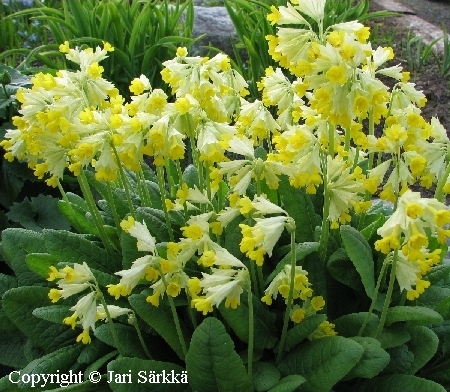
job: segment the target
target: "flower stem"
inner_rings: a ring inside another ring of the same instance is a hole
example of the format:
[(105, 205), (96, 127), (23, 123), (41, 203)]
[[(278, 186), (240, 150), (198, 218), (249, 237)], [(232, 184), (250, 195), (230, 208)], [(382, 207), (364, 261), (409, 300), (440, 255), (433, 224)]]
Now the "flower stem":
[(146, 355), (149, 359), (152, 359), (152, 357), (143, 338), (141, 331), (138, 324), (137, 319), (134, 312), (132, 312), (132, 317), (130, 317), (129, 322), (135, 327), (139, 340), (144, 351)]
[(120, 234), (121, 231), (120, 223), (120, 219), (119, 217), (116, 209), (112, 191), (111, 187), (110, 182), (107, 182), (107, 186), (108, 200), (109, 198), (108, 203), (111, 208), (113, 215), (115, 224), (117, 229)]
[(106, 317), (108, 321), (113, 338), (115, 345), (119, 352), (122, 357), (124, 354), (115, 327), (110, 314), (105, 300), (103, 294), (100, 289), (97, 282), (96, 283), (96, 291), (99, 298), (105, 311)]
[[(168, 293), (167, 295), (172, 314), (175, 325), (184, 356), (186, 356), (187, 352), (186, 344), (183, 333), (182, 332), (180, 322), (176, 310), (173, 299)], [(167, 289), (167, 283), (165, 279), (165, 277), (160, 268), (158, 268), (158, 271), (160, 275), (165, 288), (166, 291)]]
[(149, 191), (146, 182), (144, 174), (141, 167), (138, 173), (139, 181), (140, 186), (142, 190), (142, 196), (141, 196), (143, 200), (144, 206), (148, 207), (152, 207), (152, 203)]
[(328, 217), (329, 213), (330, 205), (330, 199), (328, 190), (327, 177), (327, 157), (325, 157), (323, 168), (324, 201), (323, 212), (323, 216), (321, 232), (319, 248), (319, 253), (322, 263), (325, 263), (327, 252), (328, 247), (329, 227)]
[(249, 320), (248, 318), (249, 323), (248, 344), (248, 364), (247, 371), (250, 381), (252, 381), (252, 373), (253, 357), (254, 335), (254, 321), (253, 300), (253, 296), (252, 291), (250, 286), (248, 290), (248, 294)]
[(165, 201), (165, 197), (166, 189), (165, 191), (164, 172), (164, 168), (160, 166), (157, 166), (157, 170), (158, 182), (160, 190), (161, 200), (164, 213), (167, 227), (169, 233), (170, 241), (174, 242), (174, 236), (170, 220), (170, 218)]
[(82, 169), (77, 177), (85, 200), (92, 215), (93, 219), (105, 248), (109, 253), (113, 253), (113, 246), (107, 235), (107, 234), (104, 228), (104, 223), (102, 218), (97, 208), (91, 191), (85, 174)]
[(379, 292), (379, 291), (384, 275), (387, 264), (386, 262), (383, 262), (381, 269), (380, 274), (378, 278), (371, 304), (367, 315), (365, 318), (363, 323), (358, 333), (358, 336), (362, 336), (363, 333), (369, 321), (375, 307)]
[(281, 360), (287, 335), (287, 331), (290, 315), (291, 307), (293, 299), (294, 283), (295, 277), (296, 257), (295, 234), (295, 229), (291, 233), (291, 263), (290, 280), (290, 284), (286, 308), (283, 325), (282, 332), (280, 340), (276, 361), (277, 365)]
[(386, 318), (392, 295), (395, 279), (398, 257), (398, 249), (395, 249), (394, 252), (392, 263), (388, 288), (385, 300), (380, 318), (380, 322), (378, 326), (375, 338), (378, 338), (382, 333)]
[(438, 201), (443, 202), (444, 200), (444, 196), (443, 189), (445, 185), (450, 174), (450, 161), (447, 165), (445, 173), (438, 181), (435, 193), (435, 197)]
[(125, 175), (125, 173), (116, 149), (114, 145), (111, 142), (111, 147), (115, 156), (119, 171), (119, 175), (122, 181), (124, 190), (126, 195), (128, 204), (130, 209), (130, 212), (133, 218), (136, 219), (136, 215), (133, 203), (132, 204), (131, 196), (128, 184), (128, 181)]

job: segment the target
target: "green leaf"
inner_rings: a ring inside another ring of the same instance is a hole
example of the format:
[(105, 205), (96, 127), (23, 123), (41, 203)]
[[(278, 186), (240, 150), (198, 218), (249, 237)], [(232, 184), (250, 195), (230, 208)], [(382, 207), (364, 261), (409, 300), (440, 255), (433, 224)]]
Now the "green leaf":
[(7, 291), (12, 288), (17, 287), (17, 278), (13, 276), (0, 273), (0, 298)]
[(442, 315), (433, 310), (425, 307), (415, 306), (396, 306), (389, 308), (387, 312), (385, 325), (390, 325), (399, 322), (405, 321), (411, 324), (416, 325), (425, 325), (437, 323), (443, 321)]
[(313, 204), (309, 195), (302, 189), (296, 189), (291, 186), (286, 178), (282, 176), (279, 187), (279, 192), (285, 211), (296, 221), (296, 242), (302, 242), (313, 241), (315, 228), (316, 226), (320, 226), (321, 222), (320, 216), (316, 214)]
[[(444, 320), (449, 320), (450, 318), (450, 296), (441, 301), (437, 306), (435, 310), (442, 316)], [(431, 289), (433, 286), (429, 288)]]
[(252, 391), (253, 389), (241, 359), (234, 349), (234, 344), (221, 322), (213, 317), (208, 317), (198, 326), (194, 332), (188, 352), (186, 356), (186, 365), (190, 384), (193, 389), (199, 392), (228, 391)]
[(326, 320), (326, 315), (322, 314), (315, 314), (306, 318), (300, 323), (296, 325), (287, 332), (285, 347), (285, 350), (288, 351), (295, 346), (299, 344), (316, 330), (320, 323)]
[[(332, 322), (335, 324), (335, 329), (340, 336), (349, 337), (357, 336), (361, 327), (362, 327), (364, 321), (368, 314), (367, 312), (362, 312), (358, 313), (354, 313), (342, 316)], [(365, 327), (364, 332), (364, 336), (374, 336), (376, 332), (379, 323), (379, 319), (376, 315), (372, 313)]]
[(346, 252), (344, 248), (339, 248), (330, 256), (327, 262), (327, 270), (334, 279), (343, 284), (359, 292), (364, 292), (364, 288), (360, 278), (360, 276), (354, 267)]
[(195, 184), (198, 188), (199, 184), (199, 180), (197, 168), (193, 165), (191, 164), (187, 166), (182, 175), (184, 183), (186, 183), (189, 188), (194, 188)]
[(384, 216), (380, 214), (376, 216), (376, 220), (372, 222), (363, 229), (362, 228), (361, 233), (368, 242), (373, 236), (376, 232), (378, 228), (379, 228), (384, 224), (385, 220)]
[(375, 288), (374, 265), (372, 251), (370, 245), (362, 234), (357, 230), (350, 226), (344, 225), (340, 227), (340, 234), (346, 251), (349, 257), (359, 274), (367, 295), (372, 299)]
[(369, 337), (352, 337), (352, 339), (362, 346), (364, 350), (363, 356), (353, 369), (349, 372), (345, 378), (347, 380), (355, 378), (372, 378), (379, 374), (390, 362), (390, 355), (382, 348), (380, 343), (377, 339)]
[(436, 308), (450, 298), (450, 288), (444, 287), (439, 287), (439, 285), (432, 285), (416, 300), (415, 304), (421, 306), (427, 307), (435, 310), (442, 315), (444, 319), (448, 319), (450, 316), (450, 309), (445, 312), (444, 307)]
[(8, 331), (2, 330), (0, 336), (0, 364), (16, 368), (23, 368), (28, 362), (25, 356), (24, 352), (24, 348), (26, 341), (25, 336), (16, 330)]
[(31, 253), (26, 256), (25, 260), (27, 265), (29, 269), (38, 275), (43, 278), (49, 278), (49, 268), (58, 264), (59, 260), (55, 258), (51, 255), (47, 253)]
[(60, 230), (48, 230), (46, 229), (42, 231), (43, 235), (43, 239), (48, 252), (54, 257), (62, 261), (69, 263), (79, 263), (88, 262), (90, 267), (105, 272), (115, 273), (120, 267), (116, 261), (109, 256), (105, 249), (99, 247), (87, 239), (82, 235)]
[[(254, 324), (254, 328), (258, 333), (258, 338), (254, 340), (254, 347), (262, 349), (267, 348), (273, 348), (277, 340), (276, 336), (274, 334), (276, 330), (274, 325), (275, 319), (275, 315), (270, 312), (262, 303), (260, 299), (253, 295)], [(236, 309), (226, 308), (223, 303), (218, 308), (221, 314), (227, 323), (228, 326), (231, 327), (241, 341), (248, 343), (249, 319), (249, 313), (248, 300), (246, 294), (241, 298), (241, 303)]]
[(39, 284), (39, 286), (43, 284), (42, 278), (30, 271), (26, 264), (25, 259), (27, 253), (44, 253), (46, 250), (42, 234), (34, 231), (22, 229), (7, 229), (2, 232), (2, 245), (5, 256), (14, 272), (17, 277), (17, 281), (20, 286)]
[(439, 340), (436, 334), (428, 328), (424, 326), (410, 326), (406, 329), (410, 333), (411, 338), (407, 344), (409, 349), (414, 355), (414, 360), (409, 370), (408, 374), (414, 374), (418, 371), (436, 354), (439, 344)]
[(425, 279), (430, 281), (432, 285), (444, 279), (449, 275), (450, 271), (450, 265), (448, 264), (439, 264), (441, 265), (434, 266), (430, 272), (425, 276)]
[(119, 351), (115, 350), (104, 355), (88, 365), (84, 373), (85, 375), (89, 374), (94, 371), (99, 371), (103, 366), (109, 362), (115, 357), (119, 355)]
[(30, 340), (48, 352), (54, 350), (75, 340), (76, 332), (71, 330), (70, 328), (62, 324), (58, 325), (51, 322), (33, 317), (32, 312), (37, 308), (47, 306), (50, 302), (48, 296), (49, 288), (34, 286), (32, 287), (21, 287), (12, 289), (5, 293), (3, 297), (3, 308), (8, 317)]
[[(118, 323), (114, 323), (115, 328), (122, 351), (123, 350), (122, 354), (125, 356), (135, 357), (144, 359), (148, 359), (144, 351), (137, 335), (136, 331), (134, 327)], [(112, 334), (111, 327), (108, 322), (99, 326), (95, 330), (95, 336), (103, 342), (117, 349), (115, 341)]]
[(402, 324), (395, 324), (388, 327), (385, 326), (382, 333), (378, 339), (380, 342), (383, 349), (387, 349), (402, 345), (410, 340), (411, 336)]
[[(184, 358), (182, 347), (174, 323), (172, 314), (169, 308), (165, 307), (162, 303), (158, 308), (145, 301), (147, 296), (140, 294), (130, 295), (128, 299), (132, 307), (140, 317), (158, 333), (172, 348), (180, 358)], [(180, 320), (182, 331), (186, 331), (187, 330), (183, 323)], [(189, 341), (187, 337), (185, 332), (185, 341)]]
[(260, 392), (266, 391), (275, 386), (279, 381), (281, 376), (279, 371), (273, 363), (263, 362), (255, 362), (253, 365), (253, 372), (252, 377), (253, 387), (255, 391)]
[(111, 350), (110, 346), (104, 343), (98, 339), (94, 339), (90, 344), (86, 345), (82, 351), (76, 361), (81, 364), (88, 364), (92, 363), (107, 353)]
[[(27, 386), (22, 380), (24, 375), (27, 374), (31, 375), (33, 374), (37, 375), (48, 374), (54, 374), (58, 371), (62, 373), (66, 372), (71, 368), (79, 354), (83, 348), (79, 343), (71, 346), (65, 347), (50, 353), (29, 363), (25, 368), (21, 370), (21, 380), (18, 385), (19, 387), (23, 388)], [(36, 386), (44, 386), (44, 380), (41, 378), (36, 384)]]
[(62, 200), (58, 200), (58, 207), (61, 212), (70, 222), (77, 231), (84, 234), (89, 234), (98, 235), (98, 230), (92, 220), (88, 218), (87, 212), (79, 206), (73, 203)]
[(49, 321), (53, 323), (60, 324), (62, 323), (65, 317), (69, 316), (70, 312), (70, 307), (65, 305), (52, 305), (49, 306), (37, 308), (32, 311), (33, 316), (40, 318), (40, 319)]
[(370, 380), (366, 380), (360, 383), (354, 390), (356, 392), (402, 392), (409, 391), (432, 392), (445, 392), (445, 389), (440, 385), (435, 382), (422, 378), (410, 375), (398, 374), (388, 375), (378, 376)]
[(123, 231), (120, 235), (120, 243), (122, 251), (122, 269), (129, 269), (134, 261), (140, 257), (142, 257), (143, 253), (137, 250), (137, 240), (129, 234)]
[(20, 203), (14, 203), (10, 210), (6, 215), (10, 220), (21, 224), (24, 228), (36, 231), (40, 231), (45, 228), (51, 229), (68, 230), (70, 229), (70, 225), (57, 208), (58, 200), (49, 195), (40, 195), (30, 199), (26, 198)]
[(280, 364), (279, 369), (286, 375), (294, 374), (304, 376), (306, 381), (302, 386), (302, 390), (306, 392), (327, 392), (353, 368), (361, 358), (364, 352), (362, 346), (350, 339), (339, 336), (331, 336), (318, 339), (301, 346), (287, 354)]
[(268, 392), (292, 392), (296, 390), (300, 385), (306, 381), (304, 377), (299, 375), (290, 375), (281, 379), (275, 386), (271, 388)]
[(391, 358), (388, 368), (386, 369), (387, 373), (409, 373), (411, 366), (414, 361), (414, 354), (411, 352), (406, 344), (402, 344), (402, 345), (394, 347), (388, 350)]
[[(190, 373), (188, 381), (188, 374), (181, 366), (168, 362), (163, 362), (151, 360), (145, 360), (134, 358), (119, 358), (109, 363), (107, 368), (108, 372), (108, 377), (112, 377), (110, 385), (111, 389), (116, 392), (142, 392), (146, 391), (169, 392), (183, 392), (187, 390), (190, 379)], [(130, 376), (130, 378), (120, 378), (120, 374), (124, 377)]]

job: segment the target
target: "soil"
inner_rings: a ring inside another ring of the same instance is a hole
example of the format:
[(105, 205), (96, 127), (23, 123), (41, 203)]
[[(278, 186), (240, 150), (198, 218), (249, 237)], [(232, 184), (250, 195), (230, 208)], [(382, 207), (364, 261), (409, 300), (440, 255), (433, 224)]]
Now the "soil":
[[(408, 57), (406, 47), (408, 41), (412, 36), (410, 32), (399, 25), (399, 17), (388, 17), (390, 18), (376, 19), (366, 22), (376, 31), (375, 42), (379, 41), (381, 45), (387, 45), (382, 41), (387, 40), (387, 44), (393, 47), (396, 56), (392, 64), (400, 64), (407, 71), (411, 72), (411, 82), (416, 83), (416, 89), (423, 91), (427, 98), (427, 103), (422, 109), (422, 114), (428, 122), (432, 117), (438, 117), (450, 137), (450, 78), (446, 78), (440, 74), (437, 62), (434, 56), (430, 56), (427, 63), (419, 70), (415, 70), (408, 66)], [(450, 27), (450, 1), (446, 0), (435, 1), (423, 0), (397, 0), (415, 11), (417, 15), (424, 19), (428, 18), (430, 22), (437, 21), (445, 21)], [(371, 11), (381, 10), (375, 4), (371, 3)]]

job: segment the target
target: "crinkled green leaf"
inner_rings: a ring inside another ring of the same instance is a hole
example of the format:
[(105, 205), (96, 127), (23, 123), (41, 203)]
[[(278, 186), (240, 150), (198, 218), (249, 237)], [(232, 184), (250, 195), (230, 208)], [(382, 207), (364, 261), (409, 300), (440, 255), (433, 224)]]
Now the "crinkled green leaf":
[(144, 252), (138, 251), (137, 246), (137, 240), (129, 234), (123, 231), (120, 235), (120, 241), (122, 252), (122, 269), (129, 269), (134, 261), (138, 258), (144, 256)]
[(306, 381), (304, 377), (299, 375), (288, 375), (280, 380), (275, 386), (268, 390), (268, 392), (292, 392), (296, 390), (302, 384)]
[(40, 195), (31, 199), (25, 198), (21, 203), (15, 202), (7, 214), (6, 214), (10, 220), (21, 224), (24, 228), (36, 231), (40, 231), (45, 228), (51, 229), (66, 230), (70, 230), (70, 225), (57, 207), (58, 201), (59, 200), (49, 195)]
[(411, 337), (405, 327), (401, 324), (394, 324), (394, 325), (383, 328), (383, 332), (381, 334), (378, 338), (381, 344), (382, 348), (386, 349), (395, 347), (403, 344), (409, 341)]
[(279, 382), (281, 375), (279, 371), (273, 363), (265, 362), (255, 362), (253, 365), (252, 381), (254, 390), (257, 392), (261, 392), (266, 391), (275, 386)]
[(184, 183), (190, 188), (194, 188), (195, 184), (198, 188), (199, 184), (199, 181), (197, 168), (193, 165), (191, 164), (187, 166), (182, 175)]
[(297, 242), (303, 242), (314, 241), (314, 237), (315, 227), (321, 225), (321, 218), (315, 211), (314, 206), (309, 195), (302, 189), (297, 189), (291, 186), (288, 180), (283, 176), (281, 179), (279, 186), (279, 192), (285, 211), (296, 221), (296, 228), (295, 233)]
[(315, 314), (310, 316), (305, 319), (300, 323), (296, 325), (287, 332), (285, 347), (285, 350), (289, 351), (290, 349), (299, 344), (316, 330), (320, 323), (326, 320), (326, 315), (322, 314)]
[(3, 297), (3, 307), (8, 317), (28, 338), (48, 352), (56, 349), (73, 342), (76, 336), (79, 331), (73, 331), (67, 326), (62, 324), (55, 324), (51, 322), (34, 317), (32, 313), (36, 308), (48, 306), (50, 303), (48, 296), (49, 288), (35, 286), (31, 287), (26, 286), (12, 289), (5, 293)]
[(450, 272), (450, 265), (448, 264), (442, 264), (432, 267), (431, 271), (424, 277), (432, 283), (430, 284), (434, 284), (449, 276)]
[(363, 235), (359, 231), (352, 227), (347, 225), (342, 225), (340, 228), (340, 234), (346, 251), (349, 257), (359, 274), (367, 295), (372, 298), (375, 288), (374, 265), (373, 257), (371, 247)]
[[(38, 375), (55, 373), (59, 370), (60, 373), (65, 373), (72, 367), (76, 360), (76, 359), (83, 348), (79, 343), (71, 346), (61, 348), (29, 363), (25, 368), (21, 370), (21, 380), (18, 385), (22, 388), (26, 387), (28, 385), (22, 381), (25, 374), (34, 374)], [(43, 386), (44, 380), (40, 379), (41, 383), (36, 383), (36, 386)], [(59, 386), (58, 382), (57, 386)]]
[(28, 268), (42, 278), (48, 278), (49, 276), (50, 267), (58, 264), (60, 260), (47, 253), (31, 253), (26, 256), (25, 260)]
[[(435, 310), (442, 315), (444, 319), (448, 319), (450, 316), (450, 309), (447, 309), (447, 313), (441, 306), (438, 310), (438, 307), (450, 298), (450, 288), (444, 287), (439, 287), (439, 285), (432, 285), (416, 300), (415, 304), (417, 305), (426, 307)], [(448, 306), (450, 305), (450, 301)]]
[(362, 346), (364, 350), (364, 352), (361, 358), (354, 368), (352, 368), (345, 378), (347, 380), (355, 378), (372, 378), (379, 374), (390, 362), (390, 355), (382, 348), (380, 343), (377, 339), (369, 337), (352, 337), (352, 339)]
[(377, 376), (370, 380), (365, 380), (358, 384), (353, 391), (358, 392), (404, 392), (408, 391), (427, 392), (445, 392), (445, 389), (437, 383), (426, 379), (410, 375), (400, 374), (389, 375)]
[(0, 297), (7, 291), (12, 288), (17, 287), (17, 278), (13, 276), (0, 273)]
[(26, 255), (29, 253), (45, 253), (46, 249), (42, 233), (24, 229), (7, 229), (2, 232), (2, 245), (4, 254), (17, 278), (18, 285), (22, 286), (41, 285), (45, 282), (27, 267), (25, 260)]
[(230, 391), (253, 391), (252, 384), (248, 377), (244, 366), (241, 359), (234, 349), (234, 344), (221, 322), (213, 317), (208, 317), (198, 326), (194, 332), (186, 358), (186, 365), (190, 384), (193, 389), (199, 392)]
[(98, 339), (93, 339), (90, 344), (85, 346), (76, 361), (81, 364), (88, 364), (92, 363), (98, 359), (111, 351), (111, 347)]
[(65, 305), (49, 305), (51, 306), (40, 307), (33, 310), (32, 313), (35, 317), (52, 322), (52, 323), (61, 324), (64, 318), (70, 315), (70, 307)]
[(348, 256), (344, 248), (339, 248), (330, 256), (327, 262), (327, 270), (332, 277), (339, 282), (359, 292), (364, 292), (364, 287), (361, 281), (360, 276)]
[[(362, 312), (358, 313), (354, 313), (342, 316), (332, 322), (335, 324), (335, 329), (340, 336), (349, 337), (357, 336), (368, 314), (367, 312)], [(364, 329), (363, 336), (374, 336), (378, 327), (379, 319), (376, 315), (372, 313)]]
[(77, 205), (73, 203), (62, 200), (58, 200), (58, 207), (61, 212), (70, 222), (77, 231), (81, 233), (88, 234), (98, 235), (98, 230), (92, 220), (88, 217), (87, 212)]
[(411, 337), (407, 344), (409, 349), (414, 355), (414, 360), (409, 370), (408, 374), (414, 374), (422, 368), (427, 363), (431, 360), (436, 353), (439, 345), (439, 340), (436, 334), (430, 329), (424, 326), (408, 326), (407, 330)]
[[(254, 340), (254, 348), (273, 348), (277, 340), (275, 333), (276, 329), (274, 324), (275, 320), (275, 315), (268, 310), (256, 296), (253, 296), (254, 324), (254, 328), (258, 333), (258, 338)], [(247, 296), (243, 295), (239, 306), (235, 309), (227, 308), (222, 303), (219, 307), (219, 311), (227, 323), (241, 340), (248, 343), (249, 319), (249, 309)]]
[(390, 325), (399, 322), (405, 321), (411, 324), (418, 325), (425, 325), (437, 323), (443, 321), (442, 315), (433, 310), (425, 307), (417, 306), (395, 306), (388, 309), (386, 319), (385, 325)]
[(361, 345), (350, 339), (339, 336), (331, 336), (312, 341), (300, 346), (286, 355), (279, 365), (282, 374), (289, 375), (293, 374), (305, 376), (306, 381), (302, 386), (302, 390), (306, 392), (327, 392), (351, 370), (358, 362), (362, 357), (364, 350)]
[(389, 373), (400, 373), (405, 374), (409, 372), (411, 368), (411, 366), (414, 361), (414, 354), (411, 352), (406, 344), (402, 344), (404, 345), (397, 346), (387, 350), (391, 358), (388, 366), (386, 370)]
[(69, 263), (80, 263), (87, 262), (90, 267), (101, 271), (115, 273), (121, 266), (116, 264), (116, 260), (109, 256), (106, 250), (99, 247), (81, 235), (65, 231), (57, 230), (48, 230), (46, 229), (42, 231), (44, 242), (48, 252), (54, 257), (62, 261)]
[(170, 392), (183, 392), (187, 390), (190, 379), (190, 375), (180, 366), (176, 364), (168, 362), (163, 362), (151, 360), (145, 360), (134, 358), (119, 358), (109, 363), (107, 368), (108, 372), (113, 372), (113, 374), (122, 374), (126, 375), (131, 374), (131, 383), (120, 383), (120, 380), (114, 380), (109, 384), (112, 390), (116, 392), (143, 392), (147, 391)]
[(0, 364), (16, 368), (23, 368), (28, 362), (25, 356), (24, 351), (24, 347), (27, 339), (23, 334), (16, 330), (9, 330), (7, 331), (3, 330), (0, 334)]
[[(146, 296), (141, 294), (130, 295), (128, 299), (132, 307), (140, 317), (158, 333), (172, 348), (180, 358), (184, 358), (182, 347), (174, 323), (172, 314), (169, 308), (163, 306), (161, 303), (159, 307), (156, 307), (146, 301)], [(181, 321), (181, 326), (184, 333), (187, 330), (183, 323)], [(186, 332), (185, 341), (189, 341), (189, 339)]]

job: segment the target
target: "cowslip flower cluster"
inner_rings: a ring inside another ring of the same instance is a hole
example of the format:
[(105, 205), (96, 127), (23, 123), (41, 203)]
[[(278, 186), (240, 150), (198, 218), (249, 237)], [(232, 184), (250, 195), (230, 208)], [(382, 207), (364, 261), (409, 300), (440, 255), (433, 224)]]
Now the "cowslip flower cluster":
[(70, 308), (72, 315), (63, 319), (63, 323), (69, 326), (73, 329), (78, 325), (82, 326), (83, 331), (76, 339), (77, 343), (81, 341), (85, 345), (91, 342), (91, 338), (89, 334), (90, 330), (95, 331), (95, 323), (99, 320), (106, 320), (108, 314), (112, 319), (128, 313), (132, 310), (112, 305), (106, 305), (107, 311), (103, 304), (97, 305), (99, 295), (95, 278), (85, 261), (83, 264), (74, 263), (73, 267), (66, 266), (61, 269), (51, 266), (49, 274), (48, 281), (52, 281), (57, 280), (58, 289), (51, 288), (48, 295), (53, 304), (57, 302), (62, 298), (64, 299), (80, 293), (90, 288), (89, 293), (81, 297), (75, 305)]
[(408, 300), (413, 300), (419, 297), (430, 284), (430, 282), (422, 279), (431, 269), (435, 265), (441, 261), (441, 249), (430, 251), (429, 235), (436, 237), (439, 243), (445, 244), (450, 235), (450, 230), (446, 228), (450, 222), (450, 210), (442, 203), (434, 199), (427, 199), (421, 198), (419, 193), (408, 190), (398, 199), (398, 205), (395, 211), (377, 232), (382, 238), (375, 242), (375, 249), (387, 255), (388, 260), (392, 261), (395, 250), (397, 255), (396, 275), (401, 291), (406, 290)]

